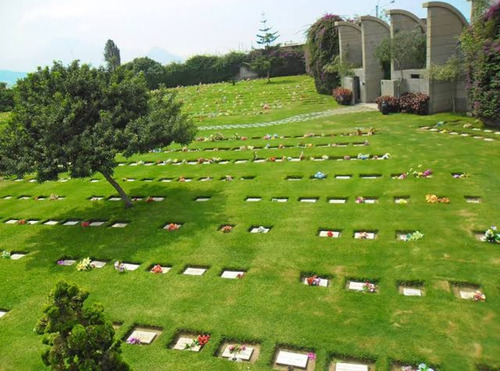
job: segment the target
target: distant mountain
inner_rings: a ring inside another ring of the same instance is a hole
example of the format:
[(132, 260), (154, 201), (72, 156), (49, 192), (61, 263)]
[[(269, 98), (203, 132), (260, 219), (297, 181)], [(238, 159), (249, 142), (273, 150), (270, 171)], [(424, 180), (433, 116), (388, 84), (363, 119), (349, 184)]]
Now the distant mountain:
[(168, 64), (172, 62), (182, 62), (183, 58), (180, 57), (169, 52), (164, 49), (158, 47), (152, 48), (146, 56), (164, 65)]
[(18, 79), (26, 77), (27, 73), (25, 72), (19, 72), (7, 70), (0, 70), (0, 82), (6, 82), (9, 87), (11, 87), (16, 84), (16, 83)]

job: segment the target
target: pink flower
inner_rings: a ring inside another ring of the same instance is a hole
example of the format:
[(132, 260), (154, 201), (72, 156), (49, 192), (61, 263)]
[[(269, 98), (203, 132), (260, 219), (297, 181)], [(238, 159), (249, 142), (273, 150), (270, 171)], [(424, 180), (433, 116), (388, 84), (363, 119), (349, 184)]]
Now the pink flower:
[(313, 360), (317, 359), (316, 358), (316, 356), (314, 352), (309, 352), (307, 356), (308, 356), (308, 359)]

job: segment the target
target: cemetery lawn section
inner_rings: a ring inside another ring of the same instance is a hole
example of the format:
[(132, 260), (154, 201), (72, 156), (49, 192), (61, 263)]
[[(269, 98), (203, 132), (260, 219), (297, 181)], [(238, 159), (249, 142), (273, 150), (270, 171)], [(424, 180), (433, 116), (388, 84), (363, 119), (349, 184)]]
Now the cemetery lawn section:
[[(198, 138), (221, 133), (226, 140), (193, 142), (183, 151), (175, 145), (169, 151), (118, 159), (115, 178), (136, 201), (133, 209), (125, 209), (121, 203), (109, 200), (116, 192), (102, 177), (42, 183), (5, 179), (0, 182), (0, 250), (27, 254), (19, 260), (0, 258), (0, 310), (8, 312), (0, 318), (0, 370), (43, 370), (41, 337), (32, 332), (50, 292), (58, 280), (71, 282), (90, 292), (88, 303), (101, 303), (109, 320), (119, 323), (115, 335), (125, 341), (135, 328), (158, 332), (150, 345), (122, 344), (123, 356), (134, 370), (271, 370), (280, 349), (315, 353), (315, 370), (330, 370), (332, 360), (371, 364), (370, 370), (393, 370), (393, 363), (417, 365), (423, 362), (437, 370), (476, 370), (479, 364), (494, 369), (500, 367), (500, 329), (499, 244), (483, 242), (474, 235), (500, 223), (499, 133), (485, 131), (471, 118), (448, 114), (419, 116), (370, 112), (331, 116), (272, 127), (198, 131)], [(288, 77), (269, 85), (257, 80), (253, 96), (243, 95), (241, 106), (252, 110), (265, 100), (254, 96), (283, 87), (288, 93), (301, 83), (312, 102), (283, 100), (282, 112), (246, 115), (241, 108), (232, 116), (206, 118), (200, 125), (255, 123), (336, 108), (331, 96), (312, 98), (312, 80)], [(216, 89), (233, 89), (229, 83), (182, 90), (188, 113), (208, 112), (217, 107)], [(260, 351), (253, 363), (229, 361), (218, 356), (227, 342), (251, 345)], [(180, 336), (210, 334), (210, 338), (199, 352), (172, 349)], [(61, 260), (81, 260), (87, 257), (108, 263), (102, 268), (83, 271), (56, 263)], [(473, 287), (486, 296), (485, 302), (460, 299), (460, 291)], [(373, 283), (374, 293), (348, 290), (349, 281)], [(116, 260), (140, 265), (136, 270), (120, 273), (112, 267)], [(414, 241), (397, 240), (398, 233), (421, 232), (423, 237)], [(400, 285), (421, 290), (422, 296), (403, 296)], [(241, 279), (220, 278), (224, 270), (245, 272)], [(316, 275), (324, 280), (319, 286), (307, 286), (303, 279)], [(154, 264), (172, 268), (165, 274), (149, 273)], [(450, 202), (428, 203), (425, 195), (448, 198)], [(355, 233), (372, 232), (376, 239), (354, 239)], [(432, 177), (416, 178), (411, 173), (432, 169)], [(365, 134), (373, 127), (375, 135), (364, 136), (352, 135), (358, 127)], [(320, 230), (341, 232), (333, 237), (319, 237)], [(201, 276), (181, 274), (189, 267), (192, 274), (206, 268)], [(408, 198), (407, 204), (395, 204), (395, 198)], [(327, 176), (321, 180), (310, 179), (319, 172)], [(480, 198), (480, 203), (468, 203), (466, 197)], [(343, 204), (330, 203), (329, 199), (347, 199)], [(249, 233), (263, 226), (268, 233)], [(233, 226), (227, 234), (219, 230), (226, 225)], [(375, 203), (355, 202), (360, 196)], [(81, 223), (103, 221), (99, 227)], [(407, 179), (392, 179), (409, 171)], [(57, 225), (45, 225), (45, 221), (57, 221)], [(251, 83), (238, 82), (236, 89)], [(236, 132), (247, 140), (234, 138)], [(268, 134), (278, 139), (262, 139)], [(449, 133), (463, 130), (466, 135)], [(165, 197), (155, 201), (147, 197)]]

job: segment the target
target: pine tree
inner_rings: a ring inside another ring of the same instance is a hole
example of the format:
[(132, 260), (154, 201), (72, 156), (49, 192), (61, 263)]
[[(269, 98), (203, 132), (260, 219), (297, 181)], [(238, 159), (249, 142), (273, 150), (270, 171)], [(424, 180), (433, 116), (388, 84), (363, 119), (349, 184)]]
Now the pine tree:
[(113, 41), (113, 40), (108, 39), (106, 43), (104, 51), (104, 58), (110, 71), (114, 71), (116, 68), (120, 66), (121, 62), (120, 55), (120, 51), (119, 49)]
[(267, 20), (263, 12), (261, 22), (263, 27), (259, 29), (260, 33), (256, 35), (258, 44), (264, 47), (263, 51), (262, 56), (255, 59), (251, 64), (251, 68), (258, 71), (265, 71), (267, 77), (267, 81), (271, 82), (270, 78), (270, 74), (272, 66), (274, 59), (272, 56), (272, 51), (276, 48), (271, 45), (280, 37), (278, 31), (272, 32), (272, 27), (267, 25)]

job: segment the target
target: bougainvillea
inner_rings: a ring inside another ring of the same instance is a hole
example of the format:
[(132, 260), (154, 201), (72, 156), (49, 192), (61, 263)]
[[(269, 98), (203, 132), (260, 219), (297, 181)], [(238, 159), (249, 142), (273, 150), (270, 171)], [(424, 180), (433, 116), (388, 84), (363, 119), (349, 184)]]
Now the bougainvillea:
[(475, 115), (482, 119), (487, 124), (500, 126), (500, 3), (497, 2), (475, 21), (471, 27), (462, 34), (461, 39), (461, 46), (464, 53), (467, 70), (467, 89), (469, 98)]
[(339, 86), (340, 83), (338, 74), (334, 72), (328, 72), (324, 68), (334, 60), (335, 56), (339, 55), (339, 42), (338, 31), (335, 22), (345, 20), (338, 15), (326, 14), (316, 21), (307, 31), (307, 41), (305, 46), (306, 58), (306, 66), (308, 73), (314, 77), (317, 92), (323, 94), (330, 94), (335, 87)]

